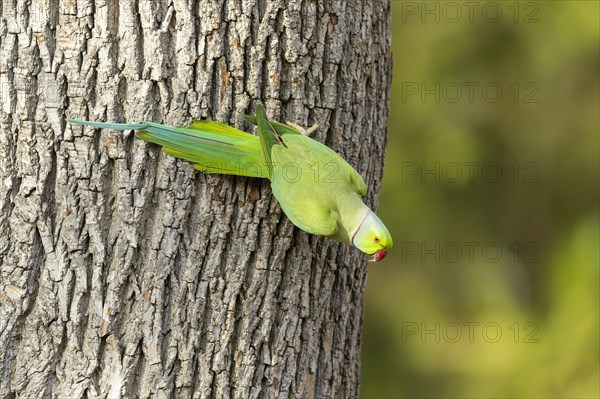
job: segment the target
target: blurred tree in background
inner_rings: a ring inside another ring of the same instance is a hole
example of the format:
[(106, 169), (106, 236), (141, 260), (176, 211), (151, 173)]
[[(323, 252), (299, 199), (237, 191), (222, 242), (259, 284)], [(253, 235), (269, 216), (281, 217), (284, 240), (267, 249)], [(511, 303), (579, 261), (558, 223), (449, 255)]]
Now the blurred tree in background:
[(365, 398), (493, 398), (497, 397), (582, 398), (599, 397), (599, 133), (599, 2), (591, 1), (495, 2), (393, 2), (393, 40), (394, 64), (389, 143), (380, 210), (395, 239), (395, 249), (382, 264), (371, 266), (367, 286), (361, 396)]

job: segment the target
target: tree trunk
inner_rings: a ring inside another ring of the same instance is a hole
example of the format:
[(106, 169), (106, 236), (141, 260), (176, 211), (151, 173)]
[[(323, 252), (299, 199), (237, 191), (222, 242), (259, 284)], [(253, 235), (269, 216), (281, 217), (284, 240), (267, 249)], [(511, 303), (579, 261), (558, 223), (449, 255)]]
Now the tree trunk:
[(1, 0), (0, 16), (0, 398), (170, 398), (357, 397), (359, 388), (362, 299), (367, 269), (366, 257), (353, 248), (307, 234), (294, 227), (281, 211), (266, 180), (205, 174), (161, 152), (159, 147), (134, 138), (133, 134), (68, 125), (64, 117), (123, 122), (151, 121), (180, 126), (193, 118), (207, 117), (249, 130), (242, 117), (262, 101), (271, 118), (321, 126), (315, 137), (340, 153), (361, 172), (370, 188), (367, 203), (375, 205), (383, 167), (390, 78), (390, 10), (388, 0), (240, 0), (201, 1), (189, 0), (117, 1), (105, 0)]

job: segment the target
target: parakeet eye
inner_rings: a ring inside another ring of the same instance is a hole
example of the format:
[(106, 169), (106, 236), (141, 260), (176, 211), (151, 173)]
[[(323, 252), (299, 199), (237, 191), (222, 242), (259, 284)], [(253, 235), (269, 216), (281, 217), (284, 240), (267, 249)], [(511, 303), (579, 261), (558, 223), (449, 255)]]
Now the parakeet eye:
[(379, 237), (376, 236), (374, 239), (375, 243), (379, 243), (380, 241)]

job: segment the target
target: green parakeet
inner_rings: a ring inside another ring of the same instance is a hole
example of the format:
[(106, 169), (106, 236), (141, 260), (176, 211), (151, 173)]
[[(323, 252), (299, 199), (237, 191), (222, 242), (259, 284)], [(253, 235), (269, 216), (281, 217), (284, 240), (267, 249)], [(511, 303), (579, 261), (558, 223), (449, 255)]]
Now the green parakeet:
[(139, 130), (137, 136), (144, 140), (161, 145), (166, 153), (193, 163), (195, 168), (204, 172), (266, 178), (271, 181), (272, 191), (288, 218), (299, 228), (311, 234), (328, 237), (353, 246), (366, 253), (373, 255), (372, 261), (379, 261), (386, 256), (393, 243), (390, 233), (380, 219), (362, 201), (361, 196), (365, 195), (367, 187), (359, 173), (340, 156), (331, 149), (294, 127), (268, 120), (264, 108), (259, 104), (256, 108), (256, 116), (247, 116), (245, 120), (258, 126), (259, 136), (241, 131), (219, 122), (195, 120), (187, 127), (171, 127), (150, 122), (135, 124), (119, 124), (67, 119), (71, 123), (118, 130)]

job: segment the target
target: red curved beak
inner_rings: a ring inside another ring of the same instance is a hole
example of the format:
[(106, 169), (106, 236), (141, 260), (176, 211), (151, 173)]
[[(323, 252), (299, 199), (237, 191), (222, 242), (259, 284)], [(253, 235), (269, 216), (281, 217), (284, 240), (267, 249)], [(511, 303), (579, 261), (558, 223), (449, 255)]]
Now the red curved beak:
[(388, 252), (386, 249), (382, 249), (376, 252), (371, 260), (371, 262), (378, 262), (385, 258)]

